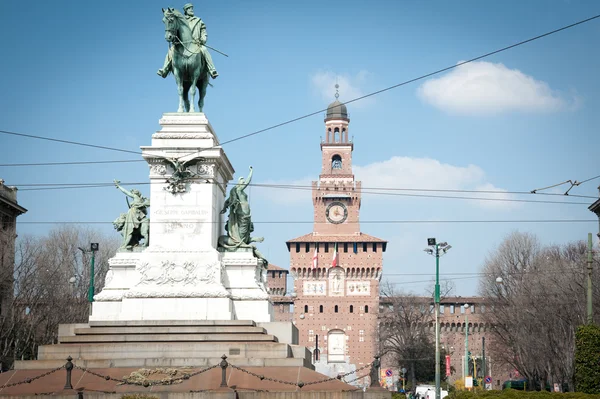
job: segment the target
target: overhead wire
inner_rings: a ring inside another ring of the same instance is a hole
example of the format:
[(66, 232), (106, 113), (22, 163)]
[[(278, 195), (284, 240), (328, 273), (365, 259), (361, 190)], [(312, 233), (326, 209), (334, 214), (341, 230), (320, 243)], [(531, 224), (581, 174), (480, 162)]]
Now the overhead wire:
[[(464, 65), (508, 50), (551, 35), (600, 18), (600, 14), (594, 16), (562, 27), (513, 44), (458, 63), (420, 76), (355, 98), (347, 101), (341, 104), (348, 104), (365, 99), (432, 76), (457, 68)], [(238, 141), (268, 131), (290, 124), (327, 111), (327, 109), (322, 109), (279, 123), (270, 126), (232, 139), (221, 142), (216, 146), (204, 148), (197, 152), (204, 151), (219, 147), (223, 145)], [(0, 133), (5, 134), (51, 141), (114, 151), (124, 152), (128, 153), (141, 154), (141, 152), (122, 149), (79, 142), (52, 138), (2, 130), (0, 130)]]
[[(346, 221), (345, 224), (455, 224), (471, 224), (514, 223), (598, 223), (598, 221), (593, 219), (538, 219), (534, 220), (520, 219), (522, 220), (515, 219), (511, 220), (370, 220), (355, 222)], [(112, 224), (112, 221), (37, 221), (26, 220), (17, 222), (21, 224)], [(186, 224), (190, 225), (207, 224), (219, 224), (222, 223), (218, 221), (176, 220), (161, 220), (163, 221), (150, 220), (148, 224)], [(314, 221), (285, 220), (279, 221), (274, 220), (270, 221), (253, 221), (254, 224), (283, 224), (287, 225), (294, 224), (313, 224)], [(10, 224), (15, 222), (7, 222)]]
[(92, 144), (73, 141), (54, 138), (34, 135), (15, 132), (4, 130), (0, 130), (0, 134), (4, 134), (17, 136), (57, 142), (74, 145), (89, 147), (100, 149), (129, 153), (138, 154), (143, 154), (138, 151), (134, 151), (111, 147), (96, 145)]
[[(406, 197), (429, 198), (454, 199), (485, 201), (529, 203), (559, 204), (568, 205), (590, 205), (586, 202), (564, 201), (533, 200), (510, 198), (496, 198), (464, 196), (438, 195), (391, 192), (380, 192), (383, 191), (418, 191), (433, 192), (438, 191), (442, 192), (471, 193), (498, 194), (507, 194), (511, 192), (495, 191), (458, 190), (414, 189), (390, 188), (371, 188), (372, 191), (361, 189), (361, 194), (395, 196)], [(33, 184), (15, 184), (15, 186), (22, 187), (32, 187), (30, 188), (23, 188), (19, 191), (37, 191), (67, 189), (94, 188), (101, 188), (113, 186), (115, 183), (37, 183)], [(312, 191), (312, 186), (271, 184), (261, 183), (252, 183), (248, 186), (265, 188), (307, 191)], [(133, 182), (120, 184), (129, 186), (134, 185), (148, 185), (152, 183), (148, 182)], [(213, 181), (209, 181), (201, 184), (220, 184)], [(530, 195), (523, 192), (512, 192), (524, 195)], [(590, 196), (581, 196), (581, 198), (597, 198)]]

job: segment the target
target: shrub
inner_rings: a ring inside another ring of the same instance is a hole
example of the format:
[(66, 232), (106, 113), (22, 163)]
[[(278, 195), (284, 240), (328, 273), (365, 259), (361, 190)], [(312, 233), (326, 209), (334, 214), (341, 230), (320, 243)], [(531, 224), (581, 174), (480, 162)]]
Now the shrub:
[(579, 327), (576, 332), (575, 367), (575, 391), (590, 394), (600, 394), (600, 327), (596, 325), (584, 325)]

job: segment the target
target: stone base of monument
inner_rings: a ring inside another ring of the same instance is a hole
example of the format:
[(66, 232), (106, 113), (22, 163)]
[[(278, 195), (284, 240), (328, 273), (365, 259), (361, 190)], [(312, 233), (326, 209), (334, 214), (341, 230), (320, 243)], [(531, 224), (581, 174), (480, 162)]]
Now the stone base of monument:
[[(124, 393), (151, 393), (163, 398), (194, 399), (204, 398), (239, 399), (260, 399), (254, 395), (259, 392), (262, 399), (279, 399), (282, 393), (293, 393), (297, 399), (318, 397), (322, 399), (367, 399), (366, 394), (352, 386), (314, 371), (311, 361), (311, 352), (298, 344), (298, 329), (290, 323), (279, 322), (259, 323), (238, 320), (206, 321), (166, 321), (104, 321), (60, 326), (58, 344), (41, 346), (38, 350), (38, 360), (16, 361), (14, 370), (0, 374), (0, 398), (15, 397), (7, 395), (35, 395), (39, 398), (67, 399), (81, 391), (86, 397), (118, 399)], [(69, 381), (64, 366), (70, 356), (74, 365)], [(222, 369), (223, 354), (227, 358), (227, 367)], [(23, 380), (23, 384), (10, 385)], [(67, 388), (66, 380), (73, 388)]]
[(266, 268), (262, 266), (262, 261), (255, 257), (250, 248), (248, 251), (228, 252), (223, 252), (222, 265), (225, 271), (224, 280), (224, 286), (229, 293), (233, 304), (233, 312), (237, 319), (244, 319), (253, 320), (259, 322), (267, 322), (273, 320), (273, 308), (266, 290)]
[(273, 318), (273, 309), (265, 288), (266, 269), (262, 267), (262, 261), (253, 256), (252, 252), (230, 252), (220, 253), (214, 250), (178, 252), (151, 246), (142, 252), (120, 252), (109, 260), (110, 267), (103, 290), (95, 296), (90, 321), (188, 320), (252, 320), (258, 322), (270, 322)]

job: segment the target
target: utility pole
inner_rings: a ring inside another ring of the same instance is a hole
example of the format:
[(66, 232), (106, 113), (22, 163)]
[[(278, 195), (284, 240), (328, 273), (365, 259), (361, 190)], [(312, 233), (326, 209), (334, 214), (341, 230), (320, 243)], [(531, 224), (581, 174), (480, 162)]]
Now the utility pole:
[(486, 365), (485, 346), (485, 337), (482, 337), (482, 365), (483, 383), (483, 387), (485, 390), (485, 379), (487, 375), (486, 372)]
[(435, 238), (428, 238), (428, 245), (432, 248), (426, 248), (424, 251), (436, 257), (436, 277), (434, 298), (435, 318), (435, 396), (436, 399), (441, 399), (441, 382), (440, 359), (440, 325), (439, 321), (440, 299), (439, 268), (440, 248), (444, 254), (452, 247), (445, 242), (443, 242), (438, 244)]
[(91, 257), (90, 274), (88, 294), (89, 310), (89, 314), (92, 315), (92, 304), (94, 300), (95, 286), (94, 280), (95, 274), (95, 254), (99, 248), (99, 243), (90, 243), (90, 250), (86, 250), (80, 247), (77, 247), (84, 253), (91, 252)]
[(593, 253), (593, 246), (592, 233), (588, 233), (588, 252), (587, 269), (588, 273), (587, 278), (587, 324), (593, 324), (592, 286), (592, 275)]
[(465, 355), (464, 353), (465, 361), (465, 381), (469, 374), (469, 360), (468, 341), (468, 332), (469, 328), (468, 321), (468, 316), (467, 312), (468, 304), (464, 304), (465, 312)]

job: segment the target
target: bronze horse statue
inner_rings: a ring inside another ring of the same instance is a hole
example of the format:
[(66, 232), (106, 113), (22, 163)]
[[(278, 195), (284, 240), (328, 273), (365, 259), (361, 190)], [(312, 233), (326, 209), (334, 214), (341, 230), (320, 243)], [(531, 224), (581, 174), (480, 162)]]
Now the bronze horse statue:
[[(174, 8), (163, 9), (163, 21), (165, 25), (165, 38), (174, 48), (172, 55), (172, 70), (177, 84), (179, 96), (179, 107), (177, 112), (203, 112), (204, 99), (209, 81), (209, 75), (202, 55), (200, 42), (194, 39), (190, 28), (184, 16)], [(196, 94), (196, 87), (199, 91), (198, 106), (198, 111), (195, 110), (194, 102), (194, 98)]]

